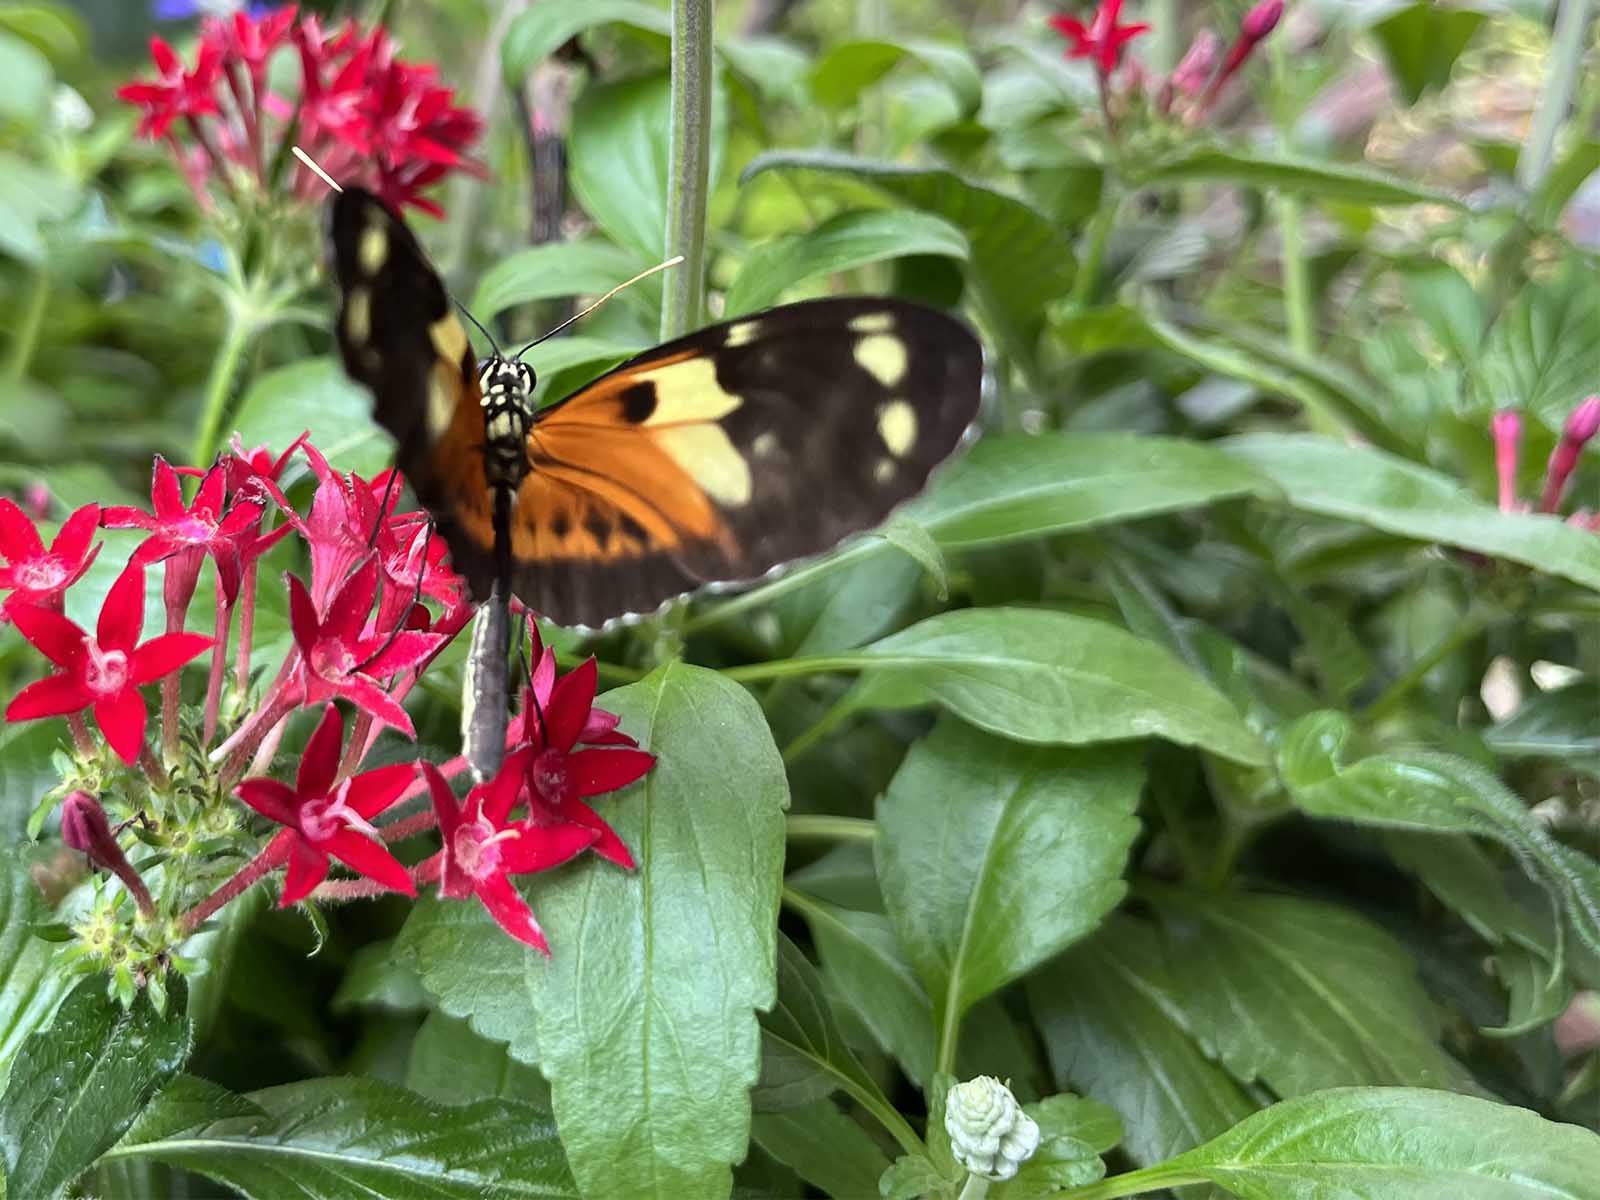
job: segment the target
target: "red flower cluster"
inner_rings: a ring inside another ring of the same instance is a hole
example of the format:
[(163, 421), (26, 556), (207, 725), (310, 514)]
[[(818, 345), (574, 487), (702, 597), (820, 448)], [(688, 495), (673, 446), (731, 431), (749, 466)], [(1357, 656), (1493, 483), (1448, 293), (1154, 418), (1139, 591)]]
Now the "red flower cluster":
[[(1546, 464), (1545, 477), (1537, 510), (1542, 513), (1557, 513), (1571, 476), (1576, 468), (1585, 445), (1600, 433), (1600, 395), (1592, 395), (1580, 403), (1568, 416), (1561, 435)], [(1517, 477), (1519, 468), (1523, 418), (1516, 410), (1506, 409), (1495, 413), (1491, 419), (1498, 487), (1498, 507), (1505, 512), (1525, 512), (1530, 507), (1518, 499)], [(1567, 523), (1586, 530), (1600, 532), (1600, 514), (1581, 509), (1567, 517)]]
[[(508, 730), (506, 762), (498, 775), (457, 802), (446, 780), (467, 770), (460, 757), (440, 767), (410, 761), (360, 770), (385, 728), (416, 737), (403, 699), (472, 615), (461, 579), (451, 570), (423, 512), (395, 512), (402, 481), (388, 473), (373, 481), (338, 471), (304, 437), (281, 456), (237, 446), (206, 472), (178, 470), (156, 458), (150, 508), (86, 506), (70, 516), (47, 550), (33, 523), (14, 502), (0, 500), (0, 591), (9, 591), (0, 610), (57, 670), (20, 691), (4, 713), (11, 722), (65, 715), (83, 761), (99, 760), (87, 713), (119, 760), (144, 772), (156, 804), (181, 769), (190, 794), (231, 795), (283, 827), (231, 881), (185, 912), (163, 897), (139, 899), (191, 930), (230, 898), (280, 866), (288, 869), (280, 902), (293, 905), (319, 889), (336, 898), (396, 891), (415, 896), (419, 885), (435, 881), (446, 898), (478, 897), (511, 935), (548, 954), (537, 920), (507, 877), (552, 868), (590, 847), (615, 864), (634, 865), (626, 846), (585, 800), (635, 782), (655, 760), (617, 729), (618, 717), (593, 707), (597, 672), (593, 659), (562, 677), (533, 627), (533, 663), (521, 713)], [(272, 671), (250, 659), (261, 555), (287, 537), (303, 545), (311, 580), (285, 575), (291, 639)], [(142, 529), (145, 535), (107, 595), (92, 634), (64, 616), (64, 593), (96, 560), (95, 527)], [(181, 753), (179, 670), (210, 648), (201, 759)], [(114, 861), (97, 797), (73, 787), (67, 833), (103, 867)], [(269, 774), (278, 746), (298, 711), (321, 711), (292, 785)], [(184, 631), (202, 566), (210, 559), (217, 579), (214, 637)], [(317, 485), (304, 513), (291, 506), (278, 481), (297, 450), (309, 464)], [(147, 570), (162, 563), (167, 632), (142, 641)], [(400, 863), (385, 845), (438, 825), (444, 848), (414, 868)], [(142, 687), (162, 683), (160, 756), (147, 740), (149, 713)], [(373, 822), (394, 805), (427, 792), (431, 809), (381, 827)], [(239, 628), (231, 707), (222, 706), (235, 611)], [(327, 882), (333, 859), (363, 878)], [(192, 500), (183, 500), (183, 474), (199, 475)], [(348, 738), (338, 699), (355, 710)], [(83, 776), (109, 783), (102, 766)]]
[[(236, 195), (241, 172), (266, 193), (285, 138), (292, 138), (336, 178), (368, 185), (394, 207), (410, 205), (439, 217), (443, 213), (423, 192), (454, 169), (482, 170), (466, 153), (483, 132), (482, 116), (455, 103), (453, 90), (439, 82), (436, 67), (399, 60), (387, 29), (378, 25), (365, 32), (352, 19), (334, 34), (324, 30), (315, 14), (299, 17), (296, 6), (288, 5), (254, 16), (244, 11), (203, 23), (194, 68), (186, 68), (174, 49), (158, 36), (150, 40), (157, 78), (125, 84), (117, 94), (141, 109), (140, 136), (168, 140), (202, 204), (211, 204), (204, 184), (214, 178), (227, 194)], [(270, 62), (276, 53), (293, 43), (300, 63), (298, 95), (286, 98), (270, 91)], [(316, 198), (322, 185), (298, 163), (297, 193), (304, 199)], [(180, 143), (175, 126), (181, 119), (193, 145)]]

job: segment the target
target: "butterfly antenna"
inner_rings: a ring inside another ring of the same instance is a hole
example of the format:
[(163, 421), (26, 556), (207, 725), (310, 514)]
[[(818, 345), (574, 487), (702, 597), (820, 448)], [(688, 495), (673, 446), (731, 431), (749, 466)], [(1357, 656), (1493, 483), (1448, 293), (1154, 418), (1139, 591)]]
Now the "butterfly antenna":
[(299, 146), (295, 145), (291, 149), (294, 156), (304, 165), (322, 180), (333, 191), (342, 193), (344, 189), (327, 171)]
[[(391, 467), (375, 521), (367, 542), (368, 551), (373, 549), (385, 518), (388, 514), (389, 503), (393, 488), (399, 473), (396, 467)], [(432, 524), (431, 519), (429, 523), (430, 531)]]
[(518, 360), (530, 349), (562, 331), (599, 308), (622, 291), (652, 275), (684, 262), (684, 255), (677, 255), (642, 272), (613, 288), (587, 307), (565, 320), (523, 347), (514, 357)]
[(492, 333), (481, 323), (475, 318), (463, 303), (452, 295), (450, 298), (463, 315), (489, 342), (497, 359), (505, 357)]

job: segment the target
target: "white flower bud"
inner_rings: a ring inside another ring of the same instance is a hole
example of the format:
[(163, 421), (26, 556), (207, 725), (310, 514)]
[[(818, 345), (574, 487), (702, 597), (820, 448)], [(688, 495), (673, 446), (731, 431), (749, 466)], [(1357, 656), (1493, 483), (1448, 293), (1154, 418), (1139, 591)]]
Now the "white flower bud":
[(1040, 1134), (1038, 1124), (1024, 1112), (1007, 1086), (994, 1077), (980, 1076), (951, 1088), (947, 1094), (944, 1120), (955, 1159), (971, 1173), (996, 1181), (1009, 1180), (1038, 1147)]

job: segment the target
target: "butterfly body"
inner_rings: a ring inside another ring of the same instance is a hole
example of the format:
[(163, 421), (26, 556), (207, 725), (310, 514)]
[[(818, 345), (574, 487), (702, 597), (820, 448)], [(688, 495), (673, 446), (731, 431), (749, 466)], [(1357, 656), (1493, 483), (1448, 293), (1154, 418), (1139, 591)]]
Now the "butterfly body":
[(499, 579), (531, 609), (561, 624), (596, 627), (625, 614), (645, 613), (708, 582), (755, 580), (786, 561), (820, 553), (850, 534), (872, 527), (924, 486), (932, 470), (956, 449), (978, 413), (983, 366), (980, 344), (959, 320), (919, 305), (885, 298), (837, 298), (786, 305), (700, 330), (630, 359), (554, 405), (533, 409), (533, 371), (514, 357), (475, 359), (442, 284), (410, 230), (373, 195), (349, 188), (331, 201), (330, 242), (342, 300), (337, 332), (345, 368), (374, 393), (376, 418), (397, 438), (397, 461), (450, 547), (452, 563), (481, 601)]

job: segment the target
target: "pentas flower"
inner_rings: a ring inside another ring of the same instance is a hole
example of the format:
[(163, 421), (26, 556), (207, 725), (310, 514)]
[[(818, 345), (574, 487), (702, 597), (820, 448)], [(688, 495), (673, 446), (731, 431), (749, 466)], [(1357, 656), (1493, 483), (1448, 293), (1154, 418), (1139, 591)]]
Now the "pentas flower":
[(540, 698), (538, 678), (528, 690), (517, 732), (533, 751), (527, 762), (525, 798), (531, 824), (543, 827), (575, 825), (596, 833), (595, 853), (629, 870), (635, 862), (619, 835), (583, 800), (625, 787), (646, 775), (657, 760), (653, 754), (630, 746), (578, 747), (586, 732), (599, 739), (612, 739), (616, 720), (610, 713), (595, 722), (592, 707), (597, 685), (597, 665), (592, 657), (571, 672), (555, 680), (544, 698)]
[(371, 487), (352, 472), (347, 476), (333, 469), (309, 441), (303, 447), (319, 482), (307, 515), (303, 518), (286, 508), (286, 514), (311, 546), (311, 594), (319, 612), (325, 612), (334, 589), (346, 579), (354, 566), (373, 552), (374, 530), (381, 534), (380, 500)]
[(134, 552), (134, 560), (146, 564), (179, 555), (183, 558), (177, 572), (190, 578), (189, 592), (203, 556), (210, 556), (216, 565), (218, 581), (227, 604), (231, 606), (237, 596), (241, 571), (239, 539), (257, 528), (265, 507), (261, 500), (237, 496), (232, 504), (224, 505), (226, 472), (220, 464), (208, 470), (191, 504), (184, 504), (176, 471), (161, 457), (156, 455), (152, 486), (153, 515), (131, 506), (112, 506), (103, 511), (102, 524), (109, 528), (143, 528), (151, 534)]
[(1090, 22), (1086, 25), (1076, 18), (1058, 15), (1050, 19), (1049, 25), (1071, 42), (1065, 55), (1071, 59), (1092, 58), (1101, 77), (1109, 76), (1120, 63), (1125, 45), (1152, 29), (1145, 23), (1122, 25), (1120, 19), (1123, 0), (1099, 0)]
[[(1579, 461), (1584, 446), (1600, 432), (1600, 394), (1587, 398), (1573, 409), (1564, 423), (1562, 433), (1548, 461), (1538, 509), (1542, 513), (1557, 513), (1567, 485)], [(1493, 414), (1490, 421), (1498, 486), (1497, 503), (1502, 512), (1527, 512), (1530, 506), (1518, 498), (1517, 480), (1523, 424), (1522, 414), (1510, 409), (1502, 409)], [(1600, 515), (1581, 509), (1567, 517), (1567, 523), (1582, 529), (1600, 532)]]
[(219, 114), (215, 90), (222, 63), (221, 51), (214, 45), (201, 44), (194, 70), (186, 69), (173, 48), (158, 35), (150, 38), (150, 51), (158, 73), (154, 81), (129, 83), (118, 89), (117, 97), (140, 108), (143, 114), (138, 130), (139, 136), (156, 139), (166, 136), (171, 126), (179, 117), (193, 118)]
[(378, 567), (370, 557), (331, 598), (326, 618), (320, 620), (310, 594), (298, 578), (288, 576), (291, 630), (301, 658), (294, 677), (306, 704), (341, 697), (412, 738), (415, 728), (402, 706), (383, 689), (378, 679), (414, 667), (429, 657), (440, 644), (440, 635), (407, 631), (377, 631), (366, 628), (376, 594)]
[(31, 605), (61, 611), (64, 591), (83, 576), (99, 552), (99, 544), (90, 545), (100, 520), (100, 507), (92, 503), (79, 508), (69, 517), (46, 550), (34, 524), (18, 505), (9, 499), (0, 498), (0, 568), (0, 589), (10, 591), (0, 612), (8, 615), (14, 605)]
[(1564, 425), (1562, 434), (1547, 463), (1545, 486), (1542, 493), (1539, 507), (1541, 512), (1555, 512), (1585, 445), (1600, 432), (1600, 394), (1586, 398), (1570, 413)]
[(138, 645), (143, 622), (145, 589), (143, 564), (134, 561), (121, 573), (107, 594), (93, 636), (60, 614), (38, 606), (18, 605), (9, 614), (18, 630), (61, 670), (24, 688), (6, 708), (6, 720), (16, 721), (71, 714), (92, 707), (96, 721), (107, 742), (126, 763), (136, 762), (143, 746), (148, 714), (139, 687), (173, 673), (213, 644), (210, 637), (188, 633), (167, 633)]
[(306, 897), (329, 874), (330, 857), (388, 889), (415, 896), (415, 887), (405, 867), (385, 848), (370, 820), (397, 802), (415, 776), (415, 767), (405, 763), (376, 768), (335, 784), (343, 738), (343, 719), (335, 705), (329, 703), (302, 756), (293, 788), (271, 778), (246, 779), (237, 786), (236, 795), (258, 812), (287, 828), (280, 836), (289, 840), (287, 873), (279, 906), (291, 906)]
[(508, 877), (547, 870), (565, 863), (597, 840), (594, 830), (571, 824), (544, 826), (509, 819), (535, 751), (529, 746), (509, 756), (497, 775), (472, 789), (463, 803), (458, 803), (447, 781), (433, 763), (420, 764), (431, 796), (443, 845), (439, 867), (440, 895), (454, 900), (475, 896), (509, 935), (549, 956), (549, 946), (529, 905)]

